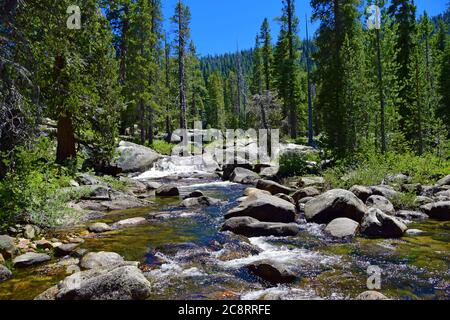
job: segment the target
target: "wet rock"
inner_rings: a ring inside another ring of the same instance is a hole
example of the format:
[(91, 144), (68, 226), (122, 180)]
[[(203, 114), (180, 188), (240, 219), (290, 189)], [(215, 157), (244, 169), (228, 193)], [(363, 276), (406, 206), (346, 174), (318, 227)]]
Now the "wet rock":
[(5, 235), (0, 235), (0, 254), (1, 254), (7, 259), (12, 258), (16, 253), (17, 255), (18, 250), (15, 244), (15, 239), (9, 236)]
[(371, 186), (370, 188), (372, 191), (373, 195), (383, 196), (384, 197), (388, 199), (391, 199), (395, 197), (398, 193), (390, 186), (385, 185), (381, 185), (379, 186)]
[(49, 255), (37, 253), (30, 252), (25, 254), (24, 254), (17, 257), (13, 260), (13, 264), (15, 268), (19, 268), (28, 267), (34, 265), (35, 265), (49, 261), (51, 259)]
[(268, 180), (264, 180), (260, 179), (262, 180), (258, 180), (256, 187), (259, 189), (264, 190), (269, 192), (273, 195), (278, 194), (284, 194), (288, 195), (294, 191), (293, 189), (284, 186), (280, 184), (273, 181)]
[(194, 191), (188, 194), (185, 198), (185, 199), (194, 198), (204, 197), (204, 195), (202, 191), (197, 190), (195, 191)]
[(153, 150), (149, 148), (129, 142), (121, 141), (118, 146), (117, 151), (119, 157), (116, 166), (126, 173), (135, 172), (143, 172), (150, 169), (156, 161), (160, 159), (162, 156)]
[(123, 220), (117, 222), (112, 225), (113, 228), (116, 229), (134, 226), (142, 224), (147, 223), (147, 222), (146, 218), (142, 217), (134, 217), (136, 218), (132, 218)]
[(221, 261), (229, 261), (248, 257), (250, 256), (259, 254), (262, 251), (257, 247), (248, 243), (240, 241), (235, 241), (233, 242), (229, 242), (224, 244), (223, 248), (218, 252), (217, 259)]
[(110, 231), (114, 230), (113, 229), (112, 227), (105, 223), (94, 223), (89, 226), (88, 229), (91, 232), (98, 233), (102, 233)]
[(64, 244), (59, 246), (55, 248), (55, 256), (60, 257), (66, 256), (71, 254), (74, 250), (75, 251), (79, 244), (69, 243), (71, 244)]
[(246, 266), (246, 267), (250, 272), (264, 280), (269, 282), (272, 284), (283, 284), (295, 282), (297, 278), (297, 275), (286, 267), (274, 261), (258, 261), (260, 262), (255, 262)]
[(230, 231), (236, 234), (241, 235), (248, 237), (275, 236), (279, 237), (284, 236), (294, 236), (298, 234), (299, 230), (299, 226), (294, 223), (275, 223), (261, 222), (253, 218), (249, 217), (237, 217), (226, 220), (222, 227), (221, 231)]
[(306, 187), (294, 193), (293, 198), (295, 202), (298, 202), (304, 198), (311, 197), (315, 197), (321, 194), (320, 193), (315, 187)]
[(175, 197), (180, 195), (179, 189), (174, 185), (165, 185), (163, 186), (162, 186), (156, 190), (156, 195), (162, 197)]
[(391, 215), (395, 213), (395, 210), (393, 204), (386, 198), (382, 196), (372, 195), (374, 196), (371, 196), (367, 199), (366, 204), (368, 207), (380, 209), (383, 212)]
[(349, 191), (353, 193), (360, 199), (365, 203), (370, 196), (372, 196), (373, 192), (372, 191), (369, 187), (357, 185), (356, 185), (351, 188), (350, 189)]
[(0, 282), (6, 281), (12, 277), (12, 272), (5, 266), (1, 264), (0, 265)]
[(380, 210), (375, 208), (371, 208), (364, 217), (361, 223), (361, 233), (369, 237), (374, 238), (398, 238), (402, 237), (407, 229), (407, 226), (398, 219), (392, 216), (386, 214)]
[(417, 229), (409, 229), (406, 231), (406, 235), (411, 236), (419, 236), (425, 234), (425, 232), (421, 230)]
[(438, 202), (425, 205), (421, 207), (420, 206), (421, 211), (428, 215), (429, 217), (433, 219), (446, 221), (450, 220), (450, 201), (445, 201), (441, 202)]
[(53, 249), (52, 243), (50, 241), (43, 239), (35, 242), (36, 248), (42, 250), (49, 249)]
[(296, 213), (295, 206), (291, 203), (276, 197), (257, 193), (244, 200), (238, 207), (232, 209), (225, 214), (225, 219), (229, 219), (235, 217), (251, 217), (263, 222), (277, 222), (286, 223), (295, 222), (295, 217)]
[(207, 207), (213, 205), (215, 205), (221, 202), (220, 200), (211, 198), (209, 197), (201, 196), (203, 197), (191, 198), (190, 198), (183, 200), (180, 206), (185, 208), (202, 207)]
[(358, 222), (362, 221), (367, 209), (363, 202), (352, 193), (349, 191), (341, 189), (334, 189), (323, 194), (307, 202), (304, 209), (307, 221), (321, 224), (328, 223), (337, 218), (348, 218)]
[(112, 252), (90, 252), (83, 256), (80, 262), (80, 266), (85, 269), (92, 269), (112, 266), (115, 265), (123, 264), (124, 260), (119, 254)]
[(435, 202), (431, 198), (422, 196), (418, 196), (414, 201), (414, 205), (418, 206), (419, 207), (427, 204)]
[(389, 300), (386, 296), (376, 291), (367, 291), (362, 293), (356, 297), (356, 300)]
[(421, 212), (415, 211), (402, 210), (395, 213), (395, 216), (401, 219), (412, 221), (415, 220), (425, 220), (429, 218), (428, 215), (425, 214)]
[(54, 298), (57, 300), (144, 300), (150, 295), (152, 288), (149, 282), (137, 267), (126, 265), (119, 265), (109, 267), (79, 272), (72, 275), (63, 280), (58, 286), (58, 291)]
[(238, 167), (236, 168), (235, 168), (230, 176), (230, 181), (237, 183), (246, 184), (255, 184), (260, 178), (260, 176), (256, 173), (248, 169), (242, 168), (243, 167)]
[(337, 218), (330, 222), (325, 229), (325, 232), (330, 235), (337, 238), (342, 238), (351, 237), (355, 236), (359, 228), (359, 223), (353, 220), (346, 218)]
[(441, 186), (450, 185), (450, 175), (447, 175), (447, 176), (443, 178), (436, 183), (436, 186), (441, 187)]

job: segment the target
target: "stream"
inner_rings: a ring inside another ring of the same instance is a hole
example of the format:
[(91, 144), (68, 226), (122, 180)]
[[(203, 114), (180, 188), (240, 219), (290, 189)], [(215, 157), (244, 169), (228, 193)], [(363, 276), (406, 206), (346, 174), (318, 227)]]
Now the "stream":
[[(81, 247), (91, 251), (111, 251), (119, 253), (128, 261), (140, 261), (142, 269), (154, 288), (150, 299), (247, 299), (351, 299), (367, 289), (367, 269), (370, 265), (380, 267), (382, 271), (381, 292), (392, 299), (450, 299), (450, 222), (424, 221), (409, 226), (426, 231), (424, 235), (393, 240), (371, 240), (358, 237), (350, 242), (336, 241), (324, 235), (322, 226), (301, 221), (302, 230), (298, 236), (278, 238), (273, 237), (247, 238), (219, 231), (223, 221), (223, 215), (234, 206), (246, 187), (238, 184), (213, 180), (203, 180), (183, 178), (176, 182), (180, 189), (180, 198), (152, 198), (155, 204), (146, 208), (110, 212), (98, 221), (109, 223), (135, 217), (147, 217), (148, 223), (99, 235), (85, 237)], [(0, 299), (32, 299), (64, 278), (65, 272), (52, 272), (39, 265), (33, 268), (13, 270), (13, 278), (0, 284)], [(297, 272), (299, 280), (291, 285), (271, 286), (249, 273), (244, 267), (251, 262), (271, 259), (288, 266)], [(221, 204), (206, 208), (188, 209), (179, 207), (181, 197), (195, 190), (200, 190), (207, 196), (224, 200)], [(56, 231), (55, 236), (63, 232), (76, 232), (82, 229)], [(164, 181), (165, 177), (161, 175), (157, 179)]]

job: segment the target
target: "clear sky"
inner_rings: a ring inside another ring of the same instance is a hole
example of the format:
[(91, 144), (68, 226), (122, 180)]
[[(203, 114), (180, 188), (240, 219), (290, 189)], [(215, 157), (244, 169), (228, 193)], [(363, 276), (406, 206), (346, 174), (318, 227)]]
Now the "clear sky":
[[(235, 51), (238, 46), (241, 50), (254, 47), (255, 37), (264, 18), (268, 17), (271, 24), (272, 36), (275, 40), (279, 29), (278, 22), (273, 20), (281, 14), (282, 0), (183, 0), (190, 8), (192, 17), (191, 28), (191, 36), (200, 55), (218, 54)], [(431, 17), (445, 11), (448, 0), (415, 0), (419, 14), (426, 10)], [(305, 39), (305, 14), (311, 17), (310, 0), (296, 0), (296, 12), (300, 20), (300, 38)], [(172, 32), (174, 27), (168, 21), (173, 14), (177, 0), (163, 0), (163, 11), (167, 30)], [(310, 33), (316, 30), (317, 23), (310, 26)]]

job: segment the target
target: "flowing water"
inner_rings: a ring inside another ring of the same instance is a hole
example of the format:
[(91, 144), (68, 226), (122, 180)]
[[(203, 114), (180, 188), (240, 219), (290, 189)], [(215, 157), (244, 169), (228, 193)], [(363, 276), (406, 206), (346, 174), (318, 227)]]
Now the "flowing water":
[[(126, 260), (141, 262), (141, 267), (155, 287), (151, 299), (350, 299), (367, 290), (367, 266), (376, 265), (382, 269), (382, 293), (395, 299), (450, 299), (450, 223), (429, 221), (410, 226), (427, 232), (418, 237), (405, 237), (399, 240), (373, 240), (358, 238), (351, 242), (336, 242), (324, 235), (322, 226), (302, 222), (302, 230), (298, 236), (281, 238), (265, 237), (248, 239), (219, 231), (226, 211), (235, 206), (245, 187), (237, 184), (184, 178), (178, 181), (182, 196), (194, 190), (201, 190), (208, 196), (224, 200), (222, 204), (200, 209), (179, 209), (180, 198), (153, 199), (156, 203), (151, 207), (109, 213), (101, 221), (109, 223), (132, 217), (147, 217), (149, 223), (93, 237), (87, 237), (82, 247), (92, 251), (113, 251), (123, 255)], [(14, 270), (14, 277), (0, 285), (0, 299), (31, 299), (64, 278), (63, 270), (52, 272), (41, 266), (32, 269)], [(251, 275), (244, 267), (251, 262), (270, 259), (286, 265), (299, 274), (299, 280), (292, 285), (272, 286)]]

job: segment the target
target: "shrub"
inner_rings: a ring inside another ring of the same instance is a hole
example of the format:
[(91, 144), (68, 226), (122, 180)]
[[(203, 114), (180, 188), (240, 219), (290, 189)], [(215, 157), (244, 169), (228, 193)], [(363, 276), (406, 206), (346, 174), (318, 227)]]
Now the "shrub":
[(176, 146), (163, 140), (157, 140), (153, 142), (153, 143), (150, 147), (157, 152), (164, 155), (171, 155), (172, 151), (172, 149)]
[(297, 154), (281, 154), (279, 161), (279, 168), (278, 175), (281, 177), (296, 176), (300, 176), (308, 173), (308, 166), (306, 158)]

